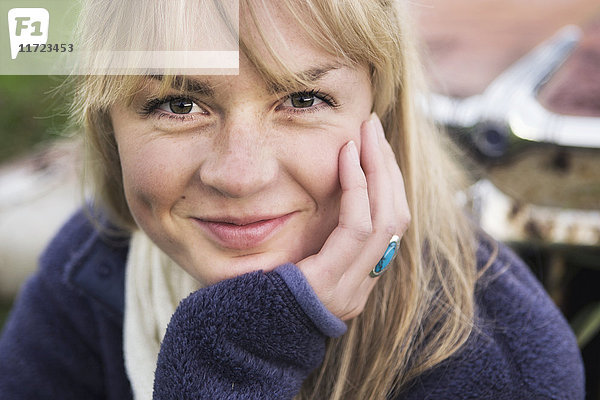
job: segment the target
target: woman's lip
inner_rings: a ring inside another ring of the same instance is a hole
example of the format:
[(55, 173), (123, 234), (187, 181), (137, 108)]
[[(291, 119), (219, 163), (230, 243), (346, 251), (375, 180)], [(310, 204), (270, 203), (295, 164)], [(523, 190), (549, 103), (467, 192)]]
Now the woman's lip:
[[(293, 213), (290, 213), (275, 217), (235, 219), (233, 218), (224, 218), (217, 220), (202, 219), (194, 218), (200, 227), (222, 246), (231, 249), (246, 249), (255, 247), (259, 245), (270, 237), (290, 219)], [(234, 222), (224, 222), (226, 221), (236, 221)]]

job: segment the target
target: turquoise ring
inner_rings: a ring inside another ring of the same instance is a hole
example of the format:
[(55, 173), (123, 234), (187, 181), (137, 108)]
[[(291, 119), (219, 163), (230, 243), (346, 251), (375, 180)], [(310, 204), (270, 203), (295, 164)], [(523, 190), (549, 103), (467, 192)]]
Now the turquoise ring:
[(380, 276), (386, 269), (396, 255), (399, 247), (400, 240), (399, 236), (395, 235), (390, 239), (389, 244), (383, 256), (377, 264), (372, 270), (369, 275), (374, 278)]

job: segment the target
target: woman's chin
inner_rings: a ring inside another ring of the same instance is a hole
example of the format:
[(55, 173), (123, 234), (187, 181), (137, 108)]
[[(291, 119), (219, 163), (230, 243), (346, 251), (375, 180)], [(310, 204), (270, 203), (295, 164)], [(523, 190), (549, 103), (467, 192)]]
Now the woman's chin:
[(258, 252), (240, 255), (224, 257), (219, 257), (211, 263), (209, 262), (209, 268), (196, 266), (191, 269), (185, 268), (195, 278), (201, 282), (205, 287), (216, 283), (252, 272), (257, 271), (269, 272), (281, 265), (288, 263), (296, 263), (300, 258), (292, 256), (292, 252)]

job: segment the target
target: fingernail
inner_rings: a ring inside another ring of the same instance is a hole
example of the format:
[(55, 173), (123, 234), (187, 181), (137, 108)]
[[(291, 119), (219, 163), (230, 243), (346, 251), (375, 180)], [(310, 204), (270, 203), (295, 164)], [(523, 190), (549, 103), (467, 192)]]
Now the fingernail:
[(369, 130), (374, 130), (375, 127), (374, 122), (372, 118), (369, 118), (369, 119), (365, 121), (367, 126)]
[(353, 162), (357, 164), (360, 164), (357, 147), (356, 146), (355, 142), (352, 140), (348, 142), (347, 147), (348, 150), (350, 154), (350, 156)]
[(372, 119), (371, 118), (368, 122), (369, 136), (370, 134), (373, 141), (374, 139), (376, 143), (379, 143), (378, 133), (377, 132), (377, 128), (374, 120)]
[(385, 140), (385, 137), (383, 133), (383, 129), (381, 125), (381, 121), (376, 113), (372, 113), (370, 121), (373, 125), (372, 124), (375, 133), (378, 139), (378, 141), (383, 140)]

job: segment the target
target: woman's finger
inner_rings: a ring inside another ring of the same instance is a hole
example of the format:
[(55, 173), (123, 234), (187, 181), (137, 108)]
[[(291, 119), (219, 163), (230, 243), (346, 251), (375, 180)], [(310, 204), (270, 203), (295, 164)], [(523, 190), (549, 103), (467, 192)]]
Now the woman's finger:
[(383, 126), (379, 118), (375, 116), (374, 121), (375, 127), (385, 162), (390, 174), (390, 178), (394, 185), (395, 209), (400, 211), (398, 222), (398, 232), (397, 234), (401, 236), (408, 228), (411, 218), (410, 211), (408, 205), (404, 182), (404, 178), (400, 169), (395, 155), (390, 144), (385, 137)]
[(366, 122), (366, 129), (363, 130), (361, 137), (361, 163), (366, 178), (372, 219), (374, 232), (383, 234), (390, 237), (397, 232), (394, 220), (395, 209), (393, 201), (394, 197), (393, 193), (394, 185), (384, 159), (384, 156), (381, 150), (375, 120), (372, 118)]
[(361, 279), (368, 278), (370, 271), (377, 263), (385, 251), (392, 236), (397, 233), (397, 221), (398, 212), (395, 207), (394, 185), (382, 154), (374, 122), (371, 118), (366, 123), (361, 135), (361, 164), (364, 171), (367, 183), (373, 230), (370, 238), (365, 244), (362, 250), (357, 253), (357, 257), (353, 265), (348, 268), (347, 273), (352, 281), (358, 285)]

